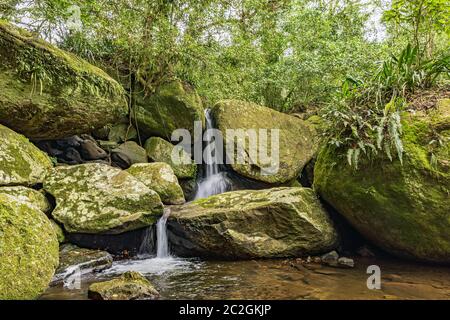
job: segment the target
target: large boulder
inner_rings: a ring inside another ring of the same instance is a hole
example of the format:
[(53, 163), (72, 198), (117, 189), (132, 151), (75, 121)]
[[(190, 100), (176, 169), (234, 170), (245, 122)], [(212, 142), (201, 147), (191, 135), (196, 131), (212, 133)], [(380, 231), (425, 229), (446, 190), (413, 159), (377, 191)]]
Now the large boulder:
[(151, 189), (157, 192), (161, 198), (162, 202), (165, 204), (170, 204), (177, 205), (185, 203), (183, 191), (178, 182), (178, 180), (171, 167), (167, 164), (162, 162), (157, 163), (135, 164), (128, 169), (126, 171), (132, 175)]
[[(237, 150), (236, 155), (226, 154), (229, 158), (235, 160), (231, 167), (240, 174), (246, 177), (272, 184), (283, 184), (297, 178), (306, 164), (310, 161), (317, 150), (318, 135), (312, 124), (295, 117), (281, 113), (269, 108), (238, 100), (225, 100), (217, 103), (212, 110), (216, 125), (223, 135), (225, 144), (228, 145), (227, 150)], [(265, 154), (259, 145), (263, 139), (263, 135), (259, 134), (259, 129), (269, 129), (267, 137), (267, 154), (270, 155), (271, 145), (271, 137), (270, 130), (279, 129), (279, 140), (277, 144), (279, 151), (279, 166), (275, 163), (271, 163), (259, 157), (260, 152)], [(249, 136), (246, 131), (244, 137), (228, 141), (226, 129), (240, 130), (255, 129), (258, 136), (258, 141), (256, 146), (251, 147), (249, 141)], [(238, 156), (242, 158), (243, 163), (238, 163)]]
[(46, 289), (58, 265), (58, 240), (49, 220), (44, 213), (27, 203), (5, 194), (0, 194), (0, 299), (35, 299)]
[[(450, 263), (450, 161), (450, 98), (440, 102), (436, 110), (425, 114), (419, 112), (415, 115), (404, 113), (402, 117), (404, 151), (403, 166), (398, 159), (392, 162), (380, 155), (377, 159), (360, 162), (358, 170), (348, 166), (344, 151), (327, 145), (320, 153), (315, 166), (314, 187), (319, 194), (341, 214), (365, 237), (394, 255), (426, 261), (442, 263)], [(439, 136), (443, 145), (431, 142)]]
[[(0, 185), (26, 185), (30, 186), (44, 181), (46, 175), (52, 167), (52, 164), (49, 157), (30, 142), (23, 136), (0, 124)], [(0, 106), (1, 111), (1, 103)]]
[(145, 227), (154, 223), (163, 212), (163, 206), (157, 193), (146, 186), (127, 172), (102, 164), (92, 164), (59, 167), (55, 168), (44, 184), (44, 189), (56, 198), (56, 207), (52, 213), (53, 218), (63, 224), (66, 231), (72, 233), (81, 233), (94, 234), (99, 233), (116, 234)]
[(146, 151), (143, 147), (139, 146), (136, 142), (132, 141), (127, 141), (111, 151), (111, 159), (118, 165), (122, 168), (125, 169), (129, 168), (132, 165), (138, 163), (147, 163), (148, 159)]
[(114, 123), (127, 114), (128, 110), (123, 88), (103, 71), (91, 65), (85, 61), (69, 53), (59, 49), (23, 30), (13, 26), (6, 22), (0, 22), (0, 56), (2, 61), (0, 68), (0, 123), (4, 124), (16, 131), (34, 139), (55, 139), (67, 137), (80, 133), (89, 132), (110, 123)]
[(183, 164), (175, 163), (172, 159), (172, 153), (175, 147), (174, 145), (167, 141), (161, 138), (156, 137), (152, 137), (146, 141), (144, 146), (146, 150), (148, 156), (152, 161), (157, 162), (165, 162), (171, 166), (176, 176), (181, 179), (195, 179), (197, 174), (197, 166), (192, 160), (190, 155), (181, 149), (179, 155), (181, 159)]
[(5, 194), (11, 196), (16, 200), (22, 203), (26, 203), (36, 209), (41, 211), (45, 213), (51, 211), (51, 205), (43, 192), (39, 191), (29, 188), (21, 186), (13, 186), (11, 187), (0, 187), (0, 194)]
[(89, 286), (88, 297), (94, 300), (153, 300), (158, 299), (160, 295), (150, 282), (144, 276), (137, 272), (129, 271), (114, 279), (107, 281), (92, 284)]
[(194, 138), (194, 121), (201, 121), (203, 127), (205, 122), (204, 112), (202, 102), (199, 96), (191, 86), (178, 80), (172, 80), (164, 83), (159, 86), (154, 94), (148, 95), (139, 94), (136, 98), (136, 104), (131, 114), (137, 122), (137, 127), (140, 133), (144, 136), (158, 136), (170, 140), (174, 130), (181, 129), (187, 129)]
[(311, 189), (301, 188), (277, 188), (268, 190), (256, 191), (245, 190), (226, 193), (195, 201), (182, 206), (176, 206), (172, 208), (168, 223), (169, 237), (174, 253), (183, 256), (199, 256), (207, 258), (241, 259), (295, 257), (327, 252), (335, 248), (337, 241), (337, 234), (330, 219)]

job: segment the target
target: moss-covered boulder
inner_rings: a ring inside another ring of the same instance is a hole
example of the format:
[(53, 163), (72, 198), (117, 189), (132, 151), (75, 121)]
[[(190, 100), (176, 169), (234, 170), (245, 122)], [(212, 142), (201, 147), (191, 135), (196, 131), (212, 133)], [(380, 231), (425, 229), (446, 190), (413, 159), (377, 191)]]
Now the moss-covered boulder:
[(178, 182), (178, 180), (169, 164), (161, 162), (157, 163), (135, 164), (128, 169), (126, 171), (150, 188), (158, 193), (163, 203), (177, 205), (185, 203), (183, 191)]
[(103, 71), (91, 65), (85, 61), (69, 53), (59, 49), (25, 31), (5, 22), (0, 21), (0, 84), (0, 122), (16, 131), (34, 139), (57, 139), (91, 131), (110, 123), (115, 123), (122, 117), (126, 115), (128, 110), (123, 88)]
[(56, 207), (52, 213), (54, 219), (64, 225), (65, 231), (72, 233), (86, 233), (94, 234), (98, 233), (115, 234), (148, 226), (154, 223), (163, 212), (163, 207), (159, 195), (128, 173), (119, 169), (103, 164), (92, 163), (83, 165), (59, 167), (55, 168), (44, 184), (44, 189), (56, 198)]
[(0, 194), (0, 299), (35, 299), (46, 289), (58, 265), (58, 240), (49, 220), (44, 213), (31, 206), (26, 202), (22, 202), (11, 196), (4, 194)]
[(52, 166), (50, 158), (30, 142), (23, 136), (0, 124), (0, 186), (15, 185), (26, 185), (30, 186), (38, 183), (42, 183)]
[(204, 112), (202, 102), (199, 96), (191, 86), (178, 80), (172, 80), (164, 83), (159, 86), (154, 94), (146, 95), (141, 94), (136, 97), (136, 106), (131, 114), (136, 119), (139, 132), (144, 136), (158, 136), (170, 140), (173, 131), (179, 129), (187, 129), (194, 138), (194, 121), (201, 121), (203, 126), (205, 122)]
[[(392, 162), (381, 157), (370, 162), (361, 162), (358, 171), (350, 167), (342, 150), (326, 147), (319, 154), (315, 168), (314, 187), (319, 194), (340, 213), (363, 235), (377, 245), (398, 256), (433, 262), (450, 263), (450, 155), (449, 151), (450, 127), (450, 100), (440, 101), (437, 109), (426, 114), (420, 112), (415, 115), (404, 113), (402, 117), (404, 150), (403, 167), (398, 159)], [(444, 145), (430, 143), (438, 137)]]
[(137, 131), (134, 127), (134, 126), (128, 123), (120, 123), (113, 126), (109, 129), (108, 135), (108, 139), (109, 141), (119, 143), (124, 142), (135, 139), (138, 137)]
[(45, 213), (51, 211), (51, 205), (46, 197), (42, 191), (38, 191), (33, 189), (21, 186), (14, 186), (10, 187), (0, 187), (0, 194), (5, 194), (13, 197), (20, 202), (29, 204), (31, 206)]
[[(230, 159), (234, 159), (234, 164), (230, 164), (234, 170), (243, 176), (271, 184), (282, 184), (297, 178), (305, 165), (310, 161), (317, 150), (317, 134), (313, 124), (292, 116), (281, 113), (269, 108), (238, 100), (224, 100), (216, 104), (213, 108), (213, 114), (217, 128), (222, 132), (228, 150), (234, 150), (235, 155), (227, 154)], [(265, 159), (260, 158), (260, 153), (270, 156), (271, 146), (271, 129), (279, 129), (279, 163), (270, 163)], [(237, 130), (241, 129), (245, 131), (243, 137), (227, 141), (227, 129)], [(247, 129), (256, 129), (258, 141), (255, 146), (251, 147), (248, 141), (251, 136), (246, 133)], [(260, 144), (265, 137), (259, 133), (259, 129), (269, 129), (267, 136), (267, 153), (260, 149)]]
[(197, 172), (197, 166), (192, 160), (190, 155), (183, 150), (180, 150), (179, 156), (183, 164), (174, 163), (172, 160), (172, 153), (175, 146), (169, 142), (163, 139), (156, 137), (152, 137), (146, 141), (144, 146), (147, 152), (148, 157), (155, 162), (165, 162), (171, 166), (176, 176), (181, 179), (191, 179), (196, 178)]
[(153, 300), (158, 299), (160, 295), (150, 282), (144, 276), (137, 272), (130, 271), (121, 275), (121, 276), (108, 281), (96, 283), (89, 286), (88, 297), (94, 300)]
[(323, 253), (334, 249), (337, 243), (337, 234), (330, 219), (312, 190), (304, 188), (278, 188), (260, 191), (235, 191), (214, 196), (171, 208), (171, 212), (168, 223), (169, 237), (174, 253), (183, 256), (198, 256), (208, 258), (241, 259), (294, 257)]

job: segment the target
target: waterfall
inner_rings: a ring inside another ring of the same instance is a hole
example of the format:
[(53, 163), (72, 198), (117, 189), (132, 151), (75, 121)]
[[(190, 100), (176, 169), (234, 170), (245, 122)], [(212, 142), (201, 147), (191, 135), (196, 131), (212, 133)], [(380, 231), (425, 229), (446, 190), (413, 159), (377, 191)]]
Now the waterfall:
[(158, 221), (156, 227), (156, 232), (157, 252), (156, 257), (161, 259), (170, 257), (169, 246), (168, 242), (167, 229), (167, 220), (170, 214), (170, 210), (165, 210), (164, 214)]
[(212, 150), (205, 153), (206, 160), (204, 166), (204, 176), (198, 185), (198, 189), (194, 199), (199, 199), (226, 192), (230, 187), (230, 183), (225, 174), (221, 169), (216, 148), (211, 148), (211, 146), (215, 146), (214, 136), (211, 130), (214, 129), (212, 117), (210, 108), (205, 111), (206, 123), (206, 133), (205, 140), (207, 144), (205, 150)]

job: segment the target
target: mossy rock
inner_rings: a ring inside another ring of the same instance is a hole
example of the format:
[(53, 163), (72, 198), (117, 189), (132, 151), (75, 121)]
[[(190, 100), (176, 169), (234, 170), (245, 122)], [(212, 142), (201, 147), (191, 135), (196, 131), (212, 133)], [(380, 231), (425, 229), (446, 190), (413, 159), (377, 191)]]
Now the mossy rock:
[(92, 131), (111, 123), (115, 123), (129, 112), (123, 88), (119, 84), (100, 69), (69, 53), (59, 49), (4, 21), (0, 21), (0, 55), (2, 62), (0, 69), (0, 123), (4, 124), (16, 131), (34, 139), (58, 139)]
[(137, 122), (137, 127), (142, 136), (148, 137), (153, 136), (161, 137), (169, 141), (174, 130), (181, 129), (185, 129), (189, 131), (194, 138), (194, 122), (199, 120), (204, 128), (205, 120), (203, 105), (199, 96), (191, 86), (178, 80), (172, 80), (164, 83), (159, 86), (154, 94), (149, 95), (139, 94), (136, 98), (136, 104), (131, 114)]
[(45, 213), (49, 212), (52, 208), (51, 205), (45, 195), (42, 191), (38, 191), (33, 189), (21, 186), (14, 186), (12, 187), (0, 187), (0, 194), (5, 194), (9, 195), (13, 197), (20, 202), (28, 204), (36, 209), (41, 211)]
[(128, 123), (120, 123), (113, 126), (109, 129), (108, 138), (109, 141), (118, 143), (125, 142), (129, 140), (132, 140), (137, 138), (138, 136), (137, 132), (133, 125), (131, 125)]
[(230, 192), (195, 201), (181, 206), (172, 206), (168, 224), (169, 237), (173, 249), (177, 255), (190, 257), (195, 256), (207, 258), (233, 259), (274, 258), (296, 257), (323, 253), (334, 249), (337, 244), (337, 235), (332, 222), (312, 190), (304, 188), (276, 188), (261, 191), (247, 190)]
[(168, 204), (177, 205), (185, 203), (183, 191), (178, 182), (178, 180), (170, 166), (165, 163), (159, 162), (157, 163), (138, 164), (132, 165), (129, 169), (125, 170), (132, 175), (138, 180), (145, 184), (148, 187), (158, 193), (163, 203)]
[(156, 137), (152, 137), (146, 141), (144, 146), (146, 150), (148, 156), (152, 161), (157, 162), (165, 162), (171, 166), (177, 178), (182, 179), (195, 179), (197, 174), (197, 166), (192, 160), (190, 155), (181, 149), (180, 158), (184, 164), (173, 163), (172, 158), (172, 153), (175, 147), (169, 142), (161, 138)]
[(111, 151), (111, 156), (113, 161), (117, 163), (120, 167), (125, 169), (136, 163), (148, 163), (148, 158), (146, 150), (135, 142), (133, 141), (127, 141)]
[(49, 157), (30, 142), (27, 138), (0, 124), (0, 186), (17, 185), (23, 185), (30, 186), (44, 181), (45, 177), (53, 166)]
[(0, 299), (20, 300), (25, 299), (36, 299), (48, 286), (58, 265), (58, 240), (49, 220), (44, 213), (31, 206), (26, 202), (21, 202), (7, 194), (0, 194)]
[[(235, 159), (231, 166), (236, 172), (246, 177), (271, 184), (280, 185), (297, 178), (306, 164), (310, 161), (317, 150), (318, 136), (313, 124), (292, 116), (281, 113), (269, 108), (238, 100), (225, 100), (217, 103), (213, 108), (213, 114), (217, 128), (222, 132), (227, 150), (233, 150), (240, 155), (226, 154), (230, 159)], [(259, 133), (259, 129), (268, 129), (267, 154), (270, 154), (271, 146), (270, 130), (279, 128), (279, 165), (264, 162), (259, 157), (261, 150), (259, 146), (262, 137)], [(253, 149), (248, 142), (249, 138), (247, 134), (242, 138), (227, 141), (227, 129), (239, 130), (255, 129), (258, 140), (256, 145)], [(238, 156), (243, 158), (243, 163), (239, 163)]]
[(57, 222), (52, 219), (50, 219), (51, 224), (57, 236), (58, 242), (61, 244), (65, 243), (66, 241), (64, 230), (62, 228)]
[(158, 299), (160, 295), (150, 282), (144, 276), (137, 272), (130, 271), (114, 279), (108, 281), (91, 284), (89, 287), (88, 296), (90, 299), (97, 300), (153, 300)]
[[(439, 101), (437, 109), (427, 114), (419, 113), (413, 115), (405, 112), (402, 116), (404, 151), (403, 166), (398, 159), (392, 162), (380, 156), (371, 162), (361, 162), (358, 171), (348, 165), (345, 158), (345, 150), (337, 150), (330, 146), (324, 147), (319, 154), (314, 171), (314, 186), (317, 192), (342, 215), (364, 236), (375, 244), (396, 256), (437, 263), (450, 263), (450, 172), (449, 168), (450, 112), (450, 99)], [(440, 133), (444, 145), (433, 147), (429, 144)], [(437, 159), (435, 164), (430, 163), (432, 151)]]
[(44, 184), (44, 189), (56, 198), (56, 206), (52, 214), (53, 218), (64, 226), (65, 230), (70, 233), (107, 234), (117, 234), (145, 227), (154, 224), (164, 211), (159, 195), (128, 173), (119, 169), (103, 164), (92, 163), (83, 165), (56, 167)]

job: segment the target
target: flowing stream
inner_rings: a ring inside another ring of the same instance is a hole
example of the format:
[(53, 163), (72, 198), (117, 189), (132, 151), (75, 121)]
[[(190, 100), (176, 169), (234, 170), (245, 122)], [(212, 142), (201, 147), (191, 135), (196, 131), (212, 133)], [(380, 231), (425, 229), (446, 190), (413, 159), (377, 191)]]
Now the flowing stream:
[(214, 129), (213, 121), (210, 108), (205, 111), (206, 125), (205, 143), (207, 143), (204, 154), (205, 158), (204, 171), (204, 176), (198, 185), (198, 189), (194, 199), (206, 198), (210, 196), (223, 193), (229, 190), (230, 186), (230, 182), (226, 176), (225, 172), (221, 170), (221, 168), (219, 164), (222, 159), (220, 159), (212, 130)]
[(169, 258), (170, 258), (170, 254), (168, 241), (167, 228), (167, 220), (170, 214), (170, 210), (166, 210), (164, 214), (159, 220), (157, 223), (156, 228), (157, 229), (156, 238), (157, 245), (156, 258), (160, 259)]

